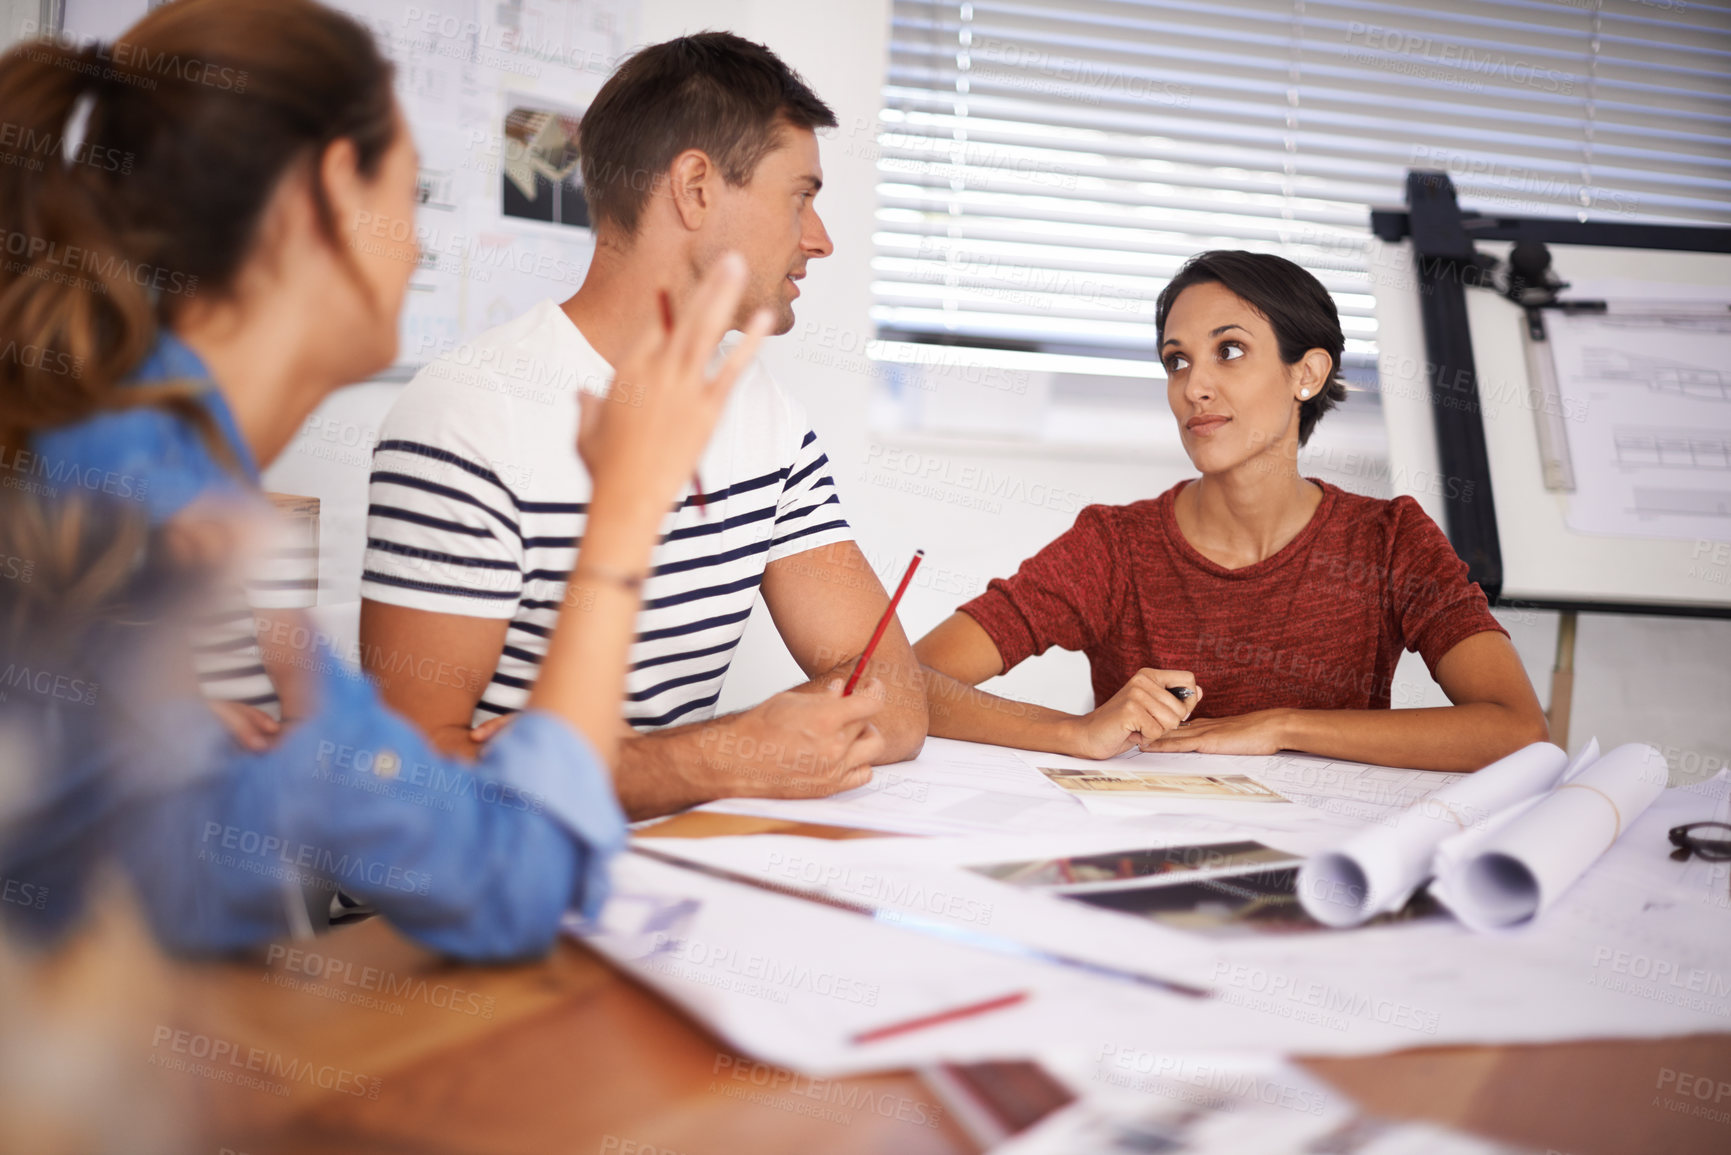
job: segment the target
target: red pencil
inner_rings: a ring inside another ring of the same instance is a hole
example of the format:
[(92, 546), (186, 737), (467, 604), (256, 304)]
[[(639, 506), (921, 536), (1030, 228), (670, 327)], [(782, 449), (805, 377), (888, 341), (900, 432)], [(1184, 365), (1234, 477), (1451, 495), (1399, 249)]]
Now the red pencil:
[(897, 589), (842, 691), (842, 696), (850, 696), (883, 635), (924, 554), (923, 549), (917, 549)]
[[(660, 311), (665, 333), (670, 335), (674, 328), (674, 318), (669, 294), (664, 290), (659, 290), (658, 295)], [(707, 517), (707, 507), (701, 479), (698, 473), (694, 472), (692, 479), (694, 490), (694, 499), (698, 509)]]
[(956, 1007), (862, 1032), (851, 1037), (850, 1042), (859, 1045), (982, 1014), (1019, 1004), (1028, 998), (1029, 991), (1017, 991), (982, 1002)]

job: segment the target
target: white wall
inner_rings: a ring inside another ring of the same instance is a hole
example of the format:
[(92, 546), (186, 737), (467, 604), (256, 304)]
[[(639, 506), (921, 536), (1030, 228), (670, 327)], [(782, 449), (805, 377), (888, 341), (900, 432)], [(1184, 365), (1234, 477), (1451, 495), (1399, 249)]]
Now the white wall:
[[(1153, 438), (1146, 449), (1128, 452), (1075, 443), (969, 444), (869, 433), (870, 369), (860, 349), (870, 333), (871, 240), (875, 209), (873, 137), (887, 42), (887, 0), (817, 3), (777, 0), (645, 0), (641, 31), (646, 43), (705, 28), (728, 29), (768, 44), (792, 64), (836, 110), (842, 127), (821, 142), (826, 184), (818, 204), (837, 246), (835, 255), (810, 267), (793, 333), (771, 342), (764, 360), (810, 410), (863, 547), (887, 582), (897, 576), (915, 547), (929, 551), (921, 578), (904, 605), (903, 620), (916, 636), (1067, 527), (1078, 507), (1090, 501), (1123, 502), (1157, 494), (1191, 471), (1171, 439)], [(1605, 744), (1647, 739), (1668, 747), (1675, 767), (1698, 770), (1731, 760), (1731, 623), (1586, 615), (1580, 622), (1572, 746), (1595, 732)], [(269, 474), (273, 487), (325, 498), (326, 585), (333, 599), (355, 596), (367, 455), (355, 448), (388, 406), (392, 386), (368, 386), (333, 401), (312, 430)], [(749, 704), (797, 679), (798, 673), (762, 612), (753, 621), (722, 700), (727, 709)], [(1055, 653), (1028, 663), (994, 687), (1073, 711), (1088, 704), (1087, 663), (1079, 655)], [(1318, 474), (1365, 493), (1374, 491), (1375, 459), (1348, 461), (1344, 454), (1380, 442), (1381, 433), (1336, 415), (1317, 429)], [(1521, 610), (1500, 612), (1541, 695), (1548, 698), (1557, 615)], [(1395, 702), (1413, 706), (1446, 703), (1420, 662), (1410, 654), (1397, 675)]]
[(41, 23), (41, 0), (0, 0), (0, 51), (23, 36), (26, 31), (34, 31)]

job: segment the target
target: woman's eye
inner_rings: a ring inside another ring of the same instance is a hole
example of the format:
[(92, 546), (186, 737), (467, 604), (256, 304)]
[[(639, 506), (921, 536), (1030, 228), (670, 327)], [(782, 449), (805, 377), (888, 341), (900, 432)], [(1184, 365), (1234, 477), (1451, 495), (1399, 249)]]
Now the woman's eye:
[(1188, 360), (1183, 355), (1175, 354), (1166, 359), (1165, 366), (1169, 375), (1175, 373), (1183, 369), (1188, 367)]
[(1241, 358), (1244, 354), (1243, 348), (1235, 343), (1224, 343), (1220, 348), (1220, 355), (1223, 360), (1232, 360)]

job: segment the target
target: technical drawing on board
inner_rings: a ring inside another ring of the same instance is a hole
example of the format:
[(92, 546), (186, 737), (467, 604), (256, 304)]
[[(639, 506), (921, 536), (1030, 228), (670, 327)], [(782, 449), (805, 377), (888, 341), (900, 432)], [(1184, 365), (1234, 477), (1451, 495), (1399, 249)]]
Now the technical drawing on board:
[(1574, 484), (1567, 508), (1567, 523), (1573, 531), (1621, 536), (1724, 540), (1731, 531), (1731, 323), (1731, 293), (1718, 300), (1670, 301), (1607, 299), (1604, 313), (1561, 314), (1552, 318), (1549, 332)]

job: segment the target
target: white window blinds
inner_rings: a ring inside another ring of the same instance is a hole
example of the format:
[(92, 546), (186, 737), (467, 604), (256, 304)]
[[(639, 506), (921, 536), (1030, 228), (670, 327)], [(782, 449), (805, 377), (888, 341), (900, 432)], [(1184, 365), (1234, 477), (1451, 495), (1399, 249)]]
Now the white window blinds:
[(1152, 359), (1154, 298), (1187, 256), (1225, 246), (1278, 252), (1311, 270), (1335, 295), (1346, 331), (1349, 378), (1374, 380), (1375, 324), (1365, 265), (1369, 206), (1400, 206), (1409, 167), (1449, 170), (1465, 207), (1505, 215), (1564, 215), (1586, 220), (1731, 224), (1731, 9), (1690, 0), (1454, 1), (1431, 5), (1263, 0), (1088, 0), (936, 2), (894, 0), (891, 52), (879, 138), (879, 211), (873, 283), (880, 356), (902, 361), (909, 341), (969, 344), (1094, 357)]

